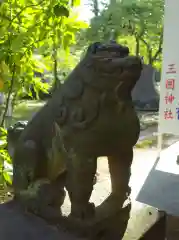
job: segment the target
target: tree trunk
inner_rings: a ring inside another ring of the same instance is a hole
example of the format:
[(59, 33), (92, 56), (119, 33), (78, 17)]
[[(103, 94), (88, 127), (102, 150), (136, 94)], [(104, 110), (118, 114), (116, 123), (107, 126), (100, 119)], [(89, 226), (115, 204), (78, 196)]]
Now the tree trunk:
[(137, 35), (136, 37), (135, 35), (136, 45), (136, 49), (135, 53), (136, 51), (136, 56), (139, 56), (140, 50), (140, 40)]
[(149, 47), (148, 49), (148, 64), (153, 65), (153, 62), (152, 51)]
[(53, 53), (52, 58), (53, 56), (53, 73), (54, 81), (54, 85), (53, 87), (54, 91), (58, 88), (60, 83), (58, 77), (58, 65), (57, 54), (58, 48), (56, 42), (56, 37), (55, 32), (54, 30), (53, 45)]
[(12, 114), (13, 112), (16, 104), (17, 96), (17, 92), (15, 92), (12, 99)]
[(5, 107), (5, 108), (2, 119), (1, 124), (0, 126), (3, 127), (4, 127), (4, 124), (5, 120), (9, 105), (10, 101), (10, 98), (13, 90), (15, 78), (15, 69), (16, 67), (14, 63), (13, 65), (12, 77), (11, 79), (10, 86), (6, 102)]
[[(53, 68), (54, 82), (54, 90), (56, 90), (58, 86), (59, 82), (58, 84), (59, 80), (58, 82), (58, 77), (57, 66), (58, 68), (57, 59), (57, 55), (55, 52), (53, 58), (54, 58), (53, 62), (54, 64)], [(56, 50), (55, 51), (56, 53)]]
[(93, 5), (92, 3), (93, 7), (92, 5), (93, 9), (92, 10), (96, 18), (99, 14), (99, 5), (98, 0), (93, 0)]

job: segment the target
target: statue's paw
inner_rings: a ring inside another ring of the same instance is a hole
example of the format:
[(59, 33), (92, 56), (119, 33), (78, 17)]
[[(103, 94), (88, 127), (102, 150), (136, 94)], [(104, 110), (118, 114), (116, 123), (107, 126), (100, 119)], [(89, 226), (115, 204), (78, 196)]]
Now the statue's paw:
[(37, 199), (31, 200), (27, 202), (29, 203), (24, 204), (25, 208), (25, 211), (31, 213), (48, 221), (53, 222), (58, 222), (62, 215), (60, 207), (55, 207), (45, 204), (42, 203), (44, 202), (40, 202), (38, 198), (38, 201)]
[(23, 204), (20, 205), (22, 205), (24, 210), (27, 212), (31, 213), (35, 215), (39, 215), (40, 211), (39, 204), (38, 206), (37, 201), (30, 199), (29, 201), (21, 203)]
[(41, 209), (40, 213), (41, 217), (42, 217), (48, 221), (52, 222), (50, 223), (55, 223), (59, 222), (60, 218), (61, 220), (62, 214), (62, 213), (60, 209), (57, 209), (53, 207), (49, 206), (46, 207), (42, 209)]
[(62, 214), (61, 209), (57, 209), (53, 207), (49, 206), (42, 206), (40, 207), (32, 208), (28, 211), (41, 218), (42, 218), (51, 223), (58, 223), (60, 220), (62, 216)]
[(88, 205), (82, 206), (83, 205), (78, 205), (77, 207), (77, 205), (72, 207), (70, 217), (72, 218), (76, 218), (80, 220), (87, 220), (93, 218), (95, 215), (95, 207), (94, 203), (88, 203)]

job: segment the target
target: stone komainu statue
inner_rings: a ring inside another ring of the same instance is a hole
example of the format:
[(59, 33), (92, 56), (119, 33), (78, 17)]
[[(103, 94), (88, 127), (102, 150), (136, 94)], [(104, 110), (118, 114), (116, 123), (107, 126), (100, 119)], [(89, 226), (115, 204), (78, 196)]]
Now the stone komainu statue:
[[(60, 208), (63, 203), (65, 194), (64, 187), (68, 190), (71, 203), (71, 218), (82, 220), (95, 218), (96, 216), (114, 213), (122, 208), (123, 204), (130, 192), (128, 185), (130, 174), (130, 169), (133, 157), (133, 147), (136, 143), (138, 139), (140, 130), (140, 124), (132, 104), (131, 92), (141, 74), (142, 66), (140, 58), (133, 56), (129, 56), (129, 49), (114, 42), (108, 44), (94, 43), (88, 48), (87, 53), (67, 78), (65, 82), (61, 88), (56, 90), (51, 98), (47, 103), (34, 117), (27, 125), (20, 136), (13, 153), (13, 183), (15, 199), (21, 203), (24, 207), (45, 218), (53, 218), (60, 215)], [(102, 156), (107, 156), (108, 158), (112, 189), (111, 195), (98, 207), (95, 209), (93, 204), (89, 202), (93, 187), (93, 180), (96, 172), (97, 164), (97, 158)]]

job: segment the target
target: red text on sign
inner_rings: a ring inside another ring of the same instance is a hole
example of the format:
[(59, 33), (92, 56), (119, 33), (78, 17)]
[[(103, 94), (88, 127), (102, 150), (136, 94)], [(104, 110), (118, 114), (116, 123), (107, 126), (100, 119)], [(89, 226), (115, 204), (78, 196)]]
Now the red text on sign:
[(168, 120), (173, 119), (173, 114), (171, 110), (172, 109), (166, 109), (164, 112), (164, 119)]
[(169, 89), (174, 89), (175, 85), (175, 79), (167, 79), (166, 82), (166, 88)]
[(172, 104), (175, 98), (172, 94), (168, 95), (168, 93), (165, 97), (165, 100), (166, 104)]

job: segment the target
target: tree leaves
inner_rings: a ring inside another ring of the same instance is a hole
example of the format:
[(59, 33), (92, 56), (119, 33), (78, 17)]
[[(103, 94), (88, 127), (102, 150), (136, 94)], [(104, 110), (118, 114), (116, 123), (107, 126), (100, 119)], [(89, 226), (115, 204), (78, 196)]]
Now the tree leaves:
[(72, 7), (76, 7), (80, 5), (80, 0), (72, 0), (72, 4), (71, 2)]
[[(139, 54), (145, 57), (145, 62), (148, 63), (152, 60), (152, 64), (157, 60), (153, 58), (160, 47), (160, 37), (162, 34), (163, 29), (162, 29), (164, 10), (164, 0), (145, 0), (141, 1), (135, 0), (126, 0), (124, 1), (110, 2), (107, 7), (104, 8), (97, 17), (94, 17), (91, 21), (90, 28), (81, 36), (86, 42), (103, 41), (108, 41), (110, 38), (112, 28), (115, 32), (116, 40), (121, 41), (121, 38), (125, 40), (129, 45), (129, 47), (134, 55), (137, 51), (136, 47), (137, 45), (136, 41), (139, 41)], [(160, 54), (159, 52), (158, 56), (159, 58)], [(150, 54), (152, 50), (152, 55)], [(84, 44), (84, 41), (81, 42)], [(155, 8), (153, 7), (155, 4)]]
[(53, 10), (55, 15), (58, 17), (69, 17), (69, 10), (67, 9), (68, 8), (62, 5), (58, 4), (56, 5), (55, 5)]
[[(4, 170), (3, 173), (3, 177), (5, 182), (10, 185), (12, 184), (12, 168), (11, 171), (8, 171)], [(1, 184), (2, 184), (2, 183), (1, 182)]]
[[(15, 83), (13, 92), (18, 90), (22, 79), (30, 85), (30, 76), (31, 78), (31, 83), (36, 84), (37, 81), (33, 82), (34, 68), (28, 67), (33, 65), (34, 58), (32, 57), (34, 50), (45, 56), (52, 57), (52, 53), (54, 46), (54, 35), (55, 37), (57, 51), (60, 48), (68, 49), (70, 45), (75, 43), (75, 35), (80, 29), (84, 27), (84, 24), (70, 15), (71, 10), (70, 7), (69, 0), (61, 0), (63, 1), (55, 0), (50, 1), (44, 0), (31, 0), (21, 1), (11, 0), (10, 2), (4, 1), (0, 8), (1, 23), (0, 24), (0, 67), (3, 60), (6, 64), (9, 70), (8, 74), (3, 74), (3, 80), (8, 84), (4, 83), (8, 92), (9, 80), (12, 76), (12, 71), (11, 73), (13, 63), (17, 65), (15, 76)], [(75, 0), (72, 4), (76, 6), (79, 4), (79, 0)]]

